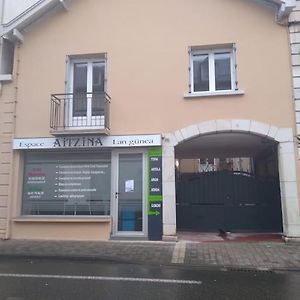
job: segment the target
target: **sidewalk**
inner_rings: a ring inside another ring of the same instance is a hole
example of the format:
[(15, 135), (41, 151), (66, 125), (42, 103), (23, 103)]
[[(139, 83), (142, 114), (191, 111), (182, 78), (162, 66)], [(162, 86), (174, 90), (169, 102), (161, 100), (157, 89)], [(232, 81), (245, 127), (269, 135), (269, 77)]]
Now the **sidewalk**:
[(173, 264), (187, 266), (207, 267), (230, 268), (239, 268), (269, 270), (295, 270), (300, 271), (300, 243), (256, 242), (233, 242), (211, 243), (207, 242), (199, 243), (183, 241), (177, 243), (169, 242), (162, 242), (110, 241), (106, 242), (50, 241), (24, 240), (10, 240), (6, 241), (0, 241), (0, 257), (46, 257), (83, 259), (85, 258), (106, 260), (110, 261), (154, 265), (171, 265)]

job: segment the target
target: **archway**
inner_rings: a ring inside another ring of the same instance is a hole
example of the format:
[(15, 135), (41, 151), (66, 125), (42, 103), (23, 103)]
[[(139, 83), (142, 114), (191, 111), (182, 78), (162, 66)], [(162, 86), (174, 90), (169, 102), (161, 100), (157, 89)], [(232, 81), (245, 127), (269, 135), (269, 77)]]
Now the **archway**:
[(230, 133), (241, 134), (254, 137), (261, 138), (266, 142), (273, 145), (277, 145), (277, 151), (278, 169), (281, 192), (281, 203), (283, 222), (283, 232), (286, 237), (300, 237), (300, 225), (299, 208), (296, 175), (295, 145), (293, 139), (293, 133), (291, 128), (281, 128), (251, 120), (215, 120), (192, 125), (172, 133), (163, 134), (163, 176), (164, 188), (163, 192), (164, 198), (164, 202), (163, 206), (164, 210), (163, 218), (164, 232), (165, 237), (176, 235), (176, 213), (175, 164), (175, 149), (179, 149), (185, 143), (205, 136)]

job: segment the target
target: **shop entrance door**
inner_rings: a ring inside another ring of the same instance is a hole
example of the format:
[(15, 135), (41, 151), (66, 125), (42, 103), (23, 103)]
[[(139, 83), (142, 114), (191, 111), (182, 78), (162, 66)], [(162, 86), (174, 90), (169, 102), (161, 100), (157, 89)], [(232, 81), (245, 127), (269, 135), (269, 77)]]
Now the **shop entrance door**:
[(142, 152), (129, 152), (117, 151), (114, 156), (115, 158), (116, 174), (114, 182), (115, 182), (115, 188), (114, 195), (115, 199), (114, 218), (114, 235), (125, 236), (139, 235), (143, 236), (146, 234), (145, 209), (145, 154)]

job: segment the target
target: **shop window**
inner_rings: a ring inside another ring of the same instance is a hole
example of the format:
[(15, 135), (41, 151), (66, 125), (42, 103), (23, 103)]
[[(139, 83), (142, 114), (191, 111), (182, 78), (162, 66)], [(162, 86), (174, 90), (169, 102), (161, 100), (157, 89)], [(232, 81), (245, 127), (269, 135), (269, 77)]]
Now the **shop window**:
[(110, 215), (111, 175), (111, 162), (110, 153), (79, 153), (28, 153), (25, 157), (23, 192), (22, 215)]
[(210, 49), (198, 47), (192, 47), (190, 50), (190, 93), (219, 93), (238, 90), (236, 76), (235, 49), (236, 48), (232, 45), (222, 48), (216, 48)]

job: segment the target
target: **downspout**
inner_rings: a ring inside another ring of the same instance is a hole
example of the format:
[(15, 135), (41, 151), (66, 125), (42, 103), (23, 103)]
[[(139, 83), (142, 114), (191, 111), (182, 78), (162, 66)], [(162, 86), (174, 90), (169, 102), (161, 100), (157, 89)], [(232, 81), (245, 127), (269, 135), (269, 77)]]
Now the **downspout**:
[(250, 0), (259, 3), (267, 7), (268, 7), (276, 12), (275, 18), (275, 22), (280, 25), (285, 26), (289, 25), (288, 24), (288, 18), (290, 14), (296, 6), (296, 0)]
[(296, 6), (296, 0), (285, 0), (284, 3), (283, 3), (277, 7), (276, 18), (276, 23), (280, 25), (288, 26), (288, 19), (293, 10)]
[[(14, 152), (11, 148), (10, 161), (9, 186), (8, 195), (7, 215), (6, 226), (5, 239), (7, 240), (11, 238), (11, 232), (12, 222), (11, 218), (12, 212), (12, 207), (14, 203), (14, 193), (15, 187), (13, 183), (14, 183), (15, 171), (15, 167)], [(20, 57), (20, 43), (17, 43), (15, 47), (15, 56), (14, 63), (16, 67), (15, 68), (15, 74), (14, 89), (15, 89), (14, 93), (13, 116), (12, 126), (11, 141), (11, 145), (12, 147), (12, 142), (15, 137), (16, 125), (16, 114), (18, 98), (18, 90)]]
[[(1, 23), (1, 32), (3, 28), (3, 27), (4, 13), (5, 4), (5, 0), (0, 0), (2, 1), (1, 4), (1, 21), (0, 19)], [(3, 43), (3, 37), (0, 37), (0, 47), (1, 47), (0, 51), (1, 55), (0, 59), (2, 60)], [(0, 82), (0, 97), (2, 93), (2, 82)], [(2, 68), (1, 64), (1, 60), (0, 62), (0, 75), (1, 73)]]

